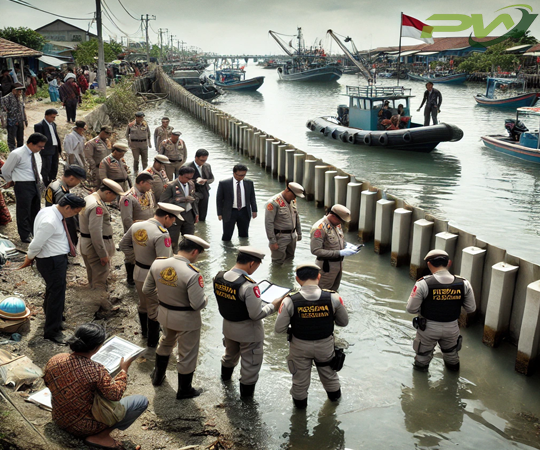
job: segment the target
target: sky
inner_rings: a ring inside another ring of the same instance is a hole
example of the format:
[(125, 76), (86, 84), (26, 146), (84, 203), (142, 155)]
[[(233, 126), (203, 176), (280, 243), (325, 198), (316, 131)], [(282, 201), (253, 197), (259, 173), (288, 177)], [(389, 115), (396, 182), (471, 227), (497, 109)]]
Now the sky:
[[(359, 49), (399, 45), (400, 13), (402, 12), (430, 25), (454, 25), (458, 22), (427, 21), (432, 14), (482, 14), (485, 26), (501, 14), (508, 12), (517, 24), (522, 14), (514, 8), (496, 12), (500, 8), (516, 4), (510, 0), (455, 0), (451, 2), (439, 0), (409, 2), (393, 0), (371, 1), (361, 0), (198, 0), (193, 1), (165, 0), (102, 0), (110, 12), (113, 20), (123, 32), (134, 35), (134, 39), (144, 39), (139, 20), (131, 18), (121, 4), (137, 19), (146, 14), (157, 16), (150, 23), (149, 35), (151, 43), (158, 43), (157, 33), (159, 29), (168, 29), (175, 39), (183, 40), (187, 47), (199, 47), (205, 51), (221, 54), (231, 54), (278, 55), (284, 53), (268, 33), (270, 29), (293, 37), (297, 27), (302, 27), (307, 46), (321, 40), (327, 52), (338, 52), (337, 44), (326, 36), (326, 31), (332, 28), (337, 34), (351, 36)], [(30, 4), (53, 13), (86, 20), (61, 19), (84, 29), (88, 29), (95, 9), (95, 1), (65, 0), (25, 0)], [(0, 28), (8, 26), (38, 28), (55, 20), (55, 16), (34, 10), (7, 0), (0, 0)], [(122, 32), (112, 24), (110, 18), (104, 17), (105, 35), (120, 40)], [(463, 32), (436, 32), (433, 37), (467, 36), (472, 32), (472, 28)], [(540, 17), (530, 27), (531, 34), (540, 39)], [(504, 34), (506, 28), (501, 24), (490, 35), (494, 36)], [(414, 45), (422, 42), (404, 37), (402, 45)], [(540, 14), (540, 6), (536, 0), (528, 3)], [(95, 33), (96, 29), (94, 23), (89, 29)]]

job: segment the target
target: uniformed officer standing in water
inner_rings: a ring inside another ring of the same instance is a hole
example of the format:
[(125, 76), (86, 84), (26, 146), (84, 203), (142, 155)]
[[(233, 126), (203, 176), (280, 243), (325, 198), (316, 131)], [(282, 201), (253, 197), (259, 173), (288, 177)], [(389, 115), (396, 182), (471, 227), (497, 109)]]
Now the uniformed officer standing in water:
[(313, 362), (315, 362), (320, 379), (330, 401), (337, 401), (341, 396), (339, 377), (337, 371), (332, 368), (332, 362), (335, 355), (334, 333), (334, 323), (339, 326), (344, 327), (348, 325), (348, 314), (342, 299), (335, 291), (323, 290), (319, 287), (320, 269), (316, 264), (303, 264), (296, 267), (296, 280), (301, 286), (300, 291), (290, 294), (284, 299), (275, 324), (275, 331), (279, 333), (290, 332), (290, 350), (287, 360), (293, 383), (290, 391), (295, 405), (299, 409), (307, 408), (307, 398)]
[(409, 298), (406, 309), (411, 314), (420, 314), (413, 321), (413, 325), (417, 328), (417, 332), (413, 347), (416, 353), (414, 366), (415, 370), (427, 371), (437, 342), (441, 349), (445, 366), (452, 371), (460, 370), (458, 351), (461, 349), (462, 341), (459, 330), (458, 319), (460, 315), (462, 306), (467, 313), (472, 313), (477, 309), (472, 288), (468, 280), (451, 274), (448, 270), (451, 264), (448, 254), (442, 250), (432, 250), (426, 255), (425, 260), (432, 275), (425, 276), (417, 281)]

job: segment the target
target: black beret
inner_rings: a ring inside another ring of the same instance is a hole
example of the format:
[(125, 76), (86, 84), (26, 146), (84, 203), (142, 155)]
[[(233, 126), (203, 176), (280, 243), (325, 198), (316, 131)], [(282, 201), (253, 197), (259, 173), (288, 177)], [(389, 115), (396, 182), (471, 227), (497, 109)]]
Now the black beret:
[(73, 208), (82, 208), (86, 206), (86, 203), (84, 199), (76, 195), (71, 193), (67, 193), (60, 201), (59, 204), (60, 206), (64, 206), (68, 205)]
[(85, 169), (78, 165), (74, 164), (67, 167), (66, 166), (65, 174), (69, 176), (70, 175), (72, 175), (79, 179), (86, 180), (87, 178), (87, 174)]

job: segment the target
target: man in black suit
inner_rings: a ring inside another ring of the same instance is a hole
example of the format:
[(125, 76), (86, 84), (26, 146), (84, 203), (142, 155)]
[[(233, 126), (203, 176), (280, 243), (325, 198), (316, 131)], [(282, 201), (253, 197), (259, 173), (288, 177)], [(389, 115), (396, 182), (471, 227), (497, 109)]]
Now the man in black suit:
[(222, 241), (230, 241), (236, 224), (238, 224), (238, 233), (240, 238), (247, 238), (250, 220), (257, 218), (257, 207), (253, 182), (245, 178), (248, 168), (244, 165), (238, 164), (233, 167), (233, 177), (219, 182), (216, 199), (218, 219), (223, 221), (223, 230)]
[(47, 137), (47, 142), (44, 149), (40, 153), (42, 160), (42, 166), (41, 173), (44, 185), (47, 186), (56, 179), (58, 171), (59, 156), (62, 150), (61, 146), (61, 142), (57, 132), (55, 121), (58, 114), (57, 109), (47, 109), (45, 112), (45, 119), (34, 125), (34, 130), (36, 133), (40, 133)]
[(196, 192), (198, 199), (199, 221), (205, 221), (208, 208), (210, 184), (214, 182), (214, 176), (211, 169), (211, 166), (206, 162), (209, 156), (209, 152), (204, 149), (198, 149), (195, 155), (194, 161), (188, 164), (188, 167), (192, 167), (196, 170), (193, 179), (195, 182)]

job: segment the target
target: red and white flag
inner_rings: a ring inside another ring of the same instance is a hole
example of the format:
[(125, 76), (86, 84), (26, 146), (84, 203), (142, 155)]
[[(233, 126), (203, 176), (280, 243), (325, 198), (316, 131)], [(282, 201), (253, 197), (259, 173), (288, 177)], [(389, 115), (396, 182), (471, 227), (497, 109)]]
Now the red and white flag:
[(433, 30), (433, 26), (430, 26), (410, 16), (402, 14), (402, 25), (401, 36), (414, 38), (422, 41), (426, 43), (433, 44), (434, 40), (432, 36)]

